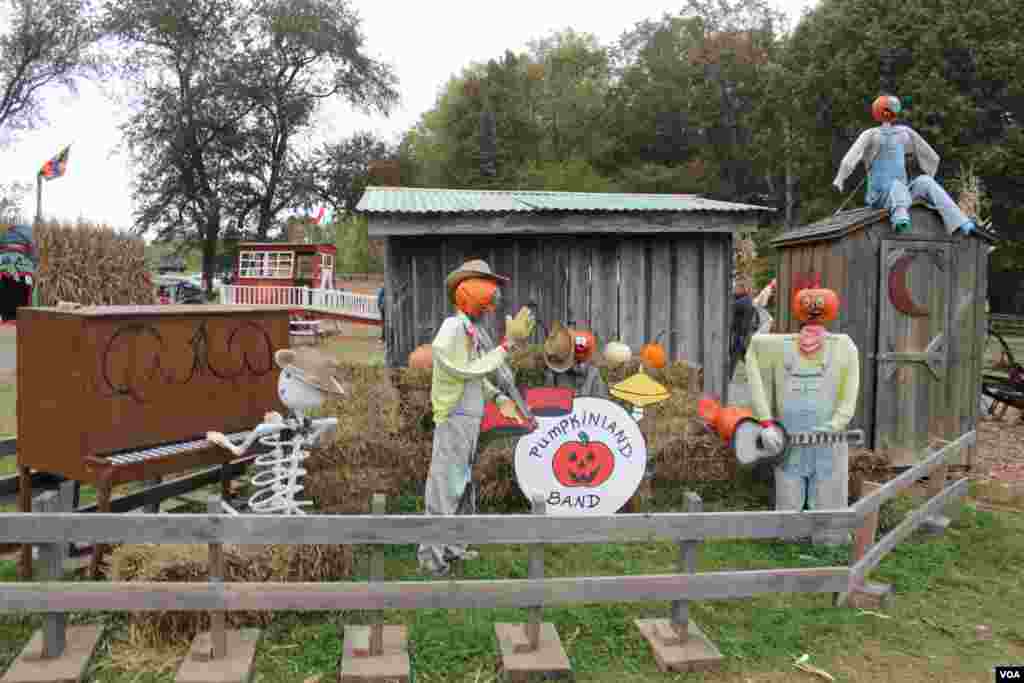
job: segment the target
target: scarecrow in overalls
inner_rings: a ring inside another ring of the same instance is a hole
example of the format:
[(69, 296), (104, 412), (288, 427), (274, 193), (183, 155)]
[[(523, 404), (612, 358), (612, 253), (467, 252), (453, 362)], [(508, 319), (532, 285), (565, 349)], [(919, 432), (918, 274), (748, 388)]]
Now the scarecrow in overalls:
[[(884, 95), (877, 98), (872, 105), (872, 115), (881, 125), (862, 132), (843, 159), (833, 184), (839, 192), (859, 161), (863, 160), (867, 171), (868, 186), (865, 201), (866, 205), (879, 209), (889, 209), (894, 230), (899, 233), (910, 229), (909, 208), (914, 200), (921, 200), (939, 212), (950, 235), (958, 229), (969, 235), (975, 228), (975, 223), (966, 216), (948, 194), (934, 179), (940, 160), (938, 155), (918, 133), (906, 125), (894, 125), (893, 121), (901, 110), (900, 100), (894, 96)], [(923, 173), (909, 183), (904, 154), (907, 148), (911, 148)]]
[[(450, 274), (446, 281), (449, 298), (458, 312), (444, 321), (432, 343), (433, 369), (431, 396), (434, 424), (433, 450), (425, 491), (425, 511), (427, 515), (450, 515), (472, 510), (473, 505), (461, 505), (469, 488), (485, 401), (494, 399), (503, 416), (519, 422), (524, 421), (513, 400), (501, 393), (487, 378), (505, 363), (509, 351), (529, 338), (534, 328), (533, 314), (527, 307), (522, 308), (515, 318), (506, 317), (506, 339), (493, 350), (486, 331), (478, 324), (483, 314), (494, 311), (500, 295), (499, 285), (508, 282), (508, 278), (496, 275), (485, 261), (471, 260)], [(447, 575), (452, 559), (474, 559), (478, 554), (461, 545), (420, 545), (417, 553), (421, 570), (436, 575)]]
[[(799, 334), (758, 334), (753, 336), (745, 358), (754, 414), (764, 428), (760, 436), (766, 450), (777, 455), (787, 451), (775, 468), (776, 509), (799, 511), (806, 509), (840, 509), (848, 506), (848, 444), (842, 439), (828, 445), (786, 445), (786, 439), (776, 420), (788, 434), (803, 432), (844, 432), (854, 415), (859, 389), (859, 352), (849, 335), (827, 333), (824, 325), (835, 318), (838, 308), (838, 297), (828, 289), (804, 289), (797, 292), (792, 303), (793, 315), (804, 324)], [(846, 533), (824, 533), (812, 539), (816, 543), (836, 544), (846, 542)]]
[(609, 398), (608, 388), (598, 368), (590, 362), (592, 358), (596, 344), (593, 334), (584, 330), (570, 330), (556, 320), (544, 344), (543, 353), (546, 367), (545, 374), (545, 385), (551, 387), (565, 387), (573, 390), (576, 397)]

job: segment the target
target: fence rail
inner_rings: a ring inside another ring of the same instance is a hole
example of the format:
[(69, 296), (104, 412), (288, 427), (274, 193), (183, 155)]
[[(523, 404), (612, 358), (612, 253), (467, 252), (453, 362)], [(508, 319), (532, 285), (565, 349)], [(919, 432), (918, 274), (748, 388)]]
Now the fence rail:
[[(688, 601), (744, 598), (767, 593), (833, 593), (840, 605), (851, 593), (865, 589), (864, 576), (906, 537), (946, 506), (967, 494), (967, 478), (945, 486), (945, 461), (977, 441), (974, 430), (959, 437), (895, 480), (848, 508), (807, 512), (701, 512), (699, 496), (687, 493), (689, 512), (588, 516), (548, 515), (543, 498), (533, 499), (534, 514), (456, 516), (384, 515), (383, 497), (375, 496), (372, 515), (221, 515), (219, 498), (211, 498), (207, 514), (72, 514), (61, 501), (45, 500), (40, 512), (0, 514), (0, 541), (37, 544), (43, 556), (53, 559), (70, 540), (109, 543), (206, 544), (210, 547), (211, 577), (207, 582), (64, 582), (58, 561), (46, 562), (47, 581), (0, 583), (0, 612), (28, 611), (45, 612), (44, 649), (54, 658), (64, 649), (63, 613), (79, 611), (208, 611), (219, 617), (225, 611), (314, 611), (529, 607), (528, 641), (536, 648), (542, 606), (554, 604), (673, 601), (671, 628), (687, 634)], [(529, 579), (427, 581), (382, 581), (375, 562), (368, 582), (277, 583), (223, 582), (216, 570), (224, 543), (247, 545), (278, 544), (530, 544)], [(791, 538), (838, 530), (856, 530), (849, 566), (693, 573), (694, 543), (711, 538)], [(546, 578), (543, 571), (543, 545), (648, 541), (668, 538), (680, 544), (679, 574)], [(874, 543), (878, 509), (885, 501), (936, 470), (943, 473), (936, 493), (879, 542)], [(223, 619), (215, 619), (213, 628), (220, 658), (224, 655)]]
[(376, 296), (361, 294), (339, 290), (329, 290), (304, 287), (281, 286), (222, 285), (220, 289), (220, 303), (227, 305), (276, 305), (317, 308), (335, 312), (342, 315), (354, 318), (375, 321), (381, 320)]

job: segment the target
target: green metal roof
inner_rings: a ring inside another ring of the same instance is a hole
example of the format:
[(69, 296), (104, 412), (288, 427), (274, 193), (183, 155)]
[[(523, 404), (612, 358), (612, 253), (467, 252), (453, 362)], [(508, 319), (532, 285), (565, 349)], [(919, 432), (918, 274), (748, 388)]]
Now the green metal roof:
[(586, 212), (753, 212), (776, 210), (768, 207), (709, 200), (696, 195), (674, 194), (583, 193), (575, 192), (470, 190), (369, 186), (355, 209), (360, 212), (384, 214), (475, 213)]

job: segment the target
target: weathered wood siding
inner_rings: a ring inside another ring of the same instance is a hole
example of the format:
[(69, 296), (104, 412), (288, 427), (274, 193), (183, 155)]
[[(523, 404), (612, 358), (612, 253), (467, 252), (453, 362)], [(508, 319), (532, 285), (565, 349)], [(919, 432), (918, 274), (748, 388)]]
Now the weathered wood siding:
[[(909, 438), (906, 432), (912, 423), (931, 435), (949, 440), (974, 428), (978, 418), (978, 397), (980, 390), (980, 359), (987, 322), (984, 306), (988, 264), (986, 244), (975, 237), (949, 236), (937, 214), (917, 205), (911, 209), (912, 231), (897, 236), (886, 219), (834, 240), (782, 246), (779, 251), (776, 314), (777, 332), (796, 332), (799, 328), (790, 311), (790, 301), (798, 275), (822, 274), (822, 285), (838, 292), (842, 303), (838, 319), (828, 327), (831, 331), (849, 334), (861, 353), (861, 380), (858, 406), (850, 428), (865, 428), (871, 448), (880, 448), (874, 437), (879, 417), (879, 375), (876, 357), (880, 335), (897, 334), (918, 344), (928, 332), (923, 327), (913, 336), (901, 316), (894, 317), (893, 325), (901, 329), (879, 329), (882, 304), (889, 301), (881, 272), (881, 240), (951, 243), (951, 278), (930, 275), (914, 289), (914, 280), (925, 277), (924, 273), (911, 272), (911, 287), (921, 304), (944, 308), (949, 352), (946, 378), (932, 389), (927, 400), (919, 402), (919, 407), (934, 406), (925, 417), (912, 409), (892, 411), (891, 407), (884, 409), (888, 417), (884, 431)], [(923, 365), (907, 369), (913, 374), (929, 372)]]
[[(722, 232), (598, 237), (505, 235), (482, 237), (425, 236), (389, 237), (386, 248), (388, 309), (386, 323), (389, 366), (402, 366), (415, 346), (431, 341), (442, 320), (452, 313), (443, 280), (468, 258), (485, 258), (498, 273), (512, 277), (497, 314), (485, 322), (496, 342), (504, 333), (504, 316), (514, 314), (522, 305), (535, 304), (544, 327), (559, 319), (592, 330), (602, 349), (607, 342), (621, 339), (637, 353), (642, 345), (664, 332), (661, 339), (672, 359), (696, 362), (705, 368), (706, 388), (724, 396), (732, 305), (730, 282), (732, 267), (732, 234)], [(540, 324), (532, 341), (541, 344), (546, 333)]]

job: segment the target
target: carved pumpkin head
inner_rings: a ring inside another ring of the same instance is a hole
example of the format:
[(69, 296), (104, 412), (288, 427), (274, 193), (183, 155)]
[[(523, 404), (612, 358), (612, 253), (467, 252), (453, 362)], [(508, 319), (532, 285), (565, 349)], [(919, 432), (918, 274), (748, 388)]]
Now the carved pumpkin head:
[(455, 297), (456, 307), (473, 319), (479, 318), (483, 313), (494, 310), (498, 285), (493, 281), (481, 278), (470, 278), (459, 283), (455, 291)]
[(897, 97), (888, 95), (882, 95), (875, 99), (872, 105), (872, 114), (874, 119), (879, 122), (891, 122), (895, 120), (898, 114), (902, 109), (900, 101)]
[(793, 316), (802, 323), (823, 325), (834, 320), (838, 314), (839, 306), (839, 297), (833, 290), (822, 288), (808, 288), (797, 291), (792, 300), (791, 308)]
[(569, 328), (569, 330), (574, 346), (574, 354), (576, 363), (582, 363), (589, 362), (593, 355), (596, 345), (596, 340), (593, 334), (587, 330)]
[(558, 482), (567, 487), (597, 487), (607, 481), (614, 471), (615, 459), (611, 450), (604, 443), (591, 441), (586, 433), (580, 432), (578, 441), (565, 442), (556, 452), (552, 460), (553, 472)]

